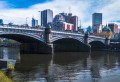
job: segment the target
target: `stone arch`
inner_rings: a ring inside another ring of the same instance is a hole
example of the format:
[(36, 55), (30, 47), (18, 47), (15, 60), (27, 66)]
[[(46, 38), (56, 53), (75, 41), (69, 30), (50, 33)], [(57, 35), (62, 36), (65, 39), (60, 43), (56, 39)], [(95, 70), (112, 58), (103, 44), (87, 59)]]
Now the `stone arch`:
[(65, 38), (69, 39), (73, 39), (78, 41), (84, 43), (84, 38), (80, 38), (79, 36), (79, 38), (75, 37), (71, 37), (71, 36), (66, 37), (58, 36), (59, 37), (54, 37), (49, 41), (53, 43), (54, 42), (61, 39), (67, 39)]
[(1, 35), (0, 33), (0, 37), (12, 39), (17, 41), (21, 43), (20, 46), (20, 53), (30, 53), (28, 54), (35, 53), (37, 54), (42, 53), (51, 53), (52, 51), (51, 47), (49, 45), (44, 42), (44, 39), (36, 35), (25, 33), (27, 34), (23, 33), (25, 34), (19, 33), (2, 33)]
[(69, 52), (69, 51), (73, 52), (77, 52), (84, 51), (82, 52), (86, 51), (90, 51), (90, 47), (82, 42), (81, 43), (80, 39), (78, 39), (70, 37), (63, 37), (61, 38), (60, 38), (52, 40), (53, 41), (54, 49), (56, 52), (62, 52), (60, 51), (65, 52)]
[(94, 51), (104, 50), (105, 48), (105, 44), (103, 42), (99, 41), (92, 41), (89, 43), (91, 46), (91, 50)]
[(15, 40), (21, 43), (24, 43), (28, 42), (26, 43), (39, 42), (43, 42), (44, 44), (44, 39), (36, 35), (25, 33), (27, 34), (23, 33), (25, 34), (19, 33), (2, 33), (1, 32), (0, 37), (5, 38), (7, 38)]

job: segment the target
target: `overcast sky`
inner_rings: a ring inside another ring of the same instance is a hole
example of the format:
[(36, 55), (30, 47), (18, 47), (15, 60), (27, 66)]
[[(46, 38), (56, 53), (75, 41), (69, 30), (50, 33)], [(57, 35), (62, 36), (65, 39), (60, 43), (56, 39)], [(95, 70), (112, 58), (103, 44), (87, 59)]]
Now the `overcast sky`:
[(101, 13), (103, 13), (103, 24), (107, 23), (106, 22), (106, 21), (111, 22), (115, 22), (120, 25), (120, 0), (0, 0), (0, 18), (2, 18), (3, 19), (5, 23), (12, 22), (16, 24), (24, 24), (26, 23), (26, 19), (27, 17), (27, 22), (30, 26), (31, 24), (31, 19), (33, 16), (37, 19), (40, 20), (40, 16), (39, 11), (41, 11), (45, 9), (49, 9), (53, 10), (54, 16), (59, 13), (63, 12), (67, 13), (69, 12), (69, 8), (71, 8), (71, 13), (73, 13), (73, 15), (77, 15), (79, 17), (79, 21), (81, 20), (83, 28), (84, 27), (85, 27), (92, 24), (92, 14), (96, 12)]

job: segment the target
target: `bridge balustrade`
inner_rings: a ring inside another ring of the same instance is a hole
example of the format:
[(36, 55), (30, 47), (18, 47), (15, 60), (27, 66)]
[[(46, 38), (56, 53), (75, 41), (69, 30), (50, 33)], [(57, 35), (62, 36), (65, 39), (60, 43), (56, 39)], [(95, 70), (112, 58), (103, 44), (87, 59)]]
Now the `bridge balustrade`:
[[(39, 29), (28, 27), (17, 25), (9, 25), (5, 24), (1, 26), (0, 27), (0, 31), (12, 33), (23, 33), (27, 34), (28, 33), (32, 34), (41, 35), (41, 34), (44, 35), (44, 29)], [(75, 38), (82, 38), (86, 35), (79, 33), (73, 32), (59, 31), (51, 30), (51, 35), (54, 37), (62, 37)], [(88, 38), (96, 40), (103, 40), (106, 38), (104, 37), (100, 37), (93, 35), (89, 35)]]

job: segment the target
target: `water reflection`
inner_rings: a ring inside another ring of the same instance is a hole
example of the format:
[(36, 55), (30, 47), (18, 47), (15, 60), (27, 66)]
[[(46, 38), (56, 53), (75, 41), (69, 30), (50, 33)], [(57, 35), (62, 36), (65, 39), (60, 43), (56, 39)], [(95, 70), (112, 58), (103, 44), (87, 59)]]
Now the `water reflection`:
[[(4, 66), (0, 66), (2, 67), (0, 69), (5, 68), (7, 68), (9, 63), (12, 63), (14, 66), (16, 62), (18, 56), (20, 56), (19, 49), (14, 50), (16, 49), (12, 48), (8, 49), (10, 48), (6, 48), (0, 47), (0, 64)], [(16, 54), (17, 54), (17, 55), (16, 56)]]
[(31, 81), (38, 82), (111, 82), (116, 81), (114, 82), (119, 82), (120, 78), (120, 56), (118, 51), (118, 53), (108, 52), (103, 52), (81, 53), (73, 52), (75, 53), (69, 52), (71, 53), (65, 52), (67, 53), (54, 53), (53, 55), (45, 54), (19, 54), (19, 49), (15, 50), (17, 49), (0, 48), (0, 61), (14, 61), (15, 69), (15, 70), (13, 74), (13, 80), (16, 82), (27, 82)]

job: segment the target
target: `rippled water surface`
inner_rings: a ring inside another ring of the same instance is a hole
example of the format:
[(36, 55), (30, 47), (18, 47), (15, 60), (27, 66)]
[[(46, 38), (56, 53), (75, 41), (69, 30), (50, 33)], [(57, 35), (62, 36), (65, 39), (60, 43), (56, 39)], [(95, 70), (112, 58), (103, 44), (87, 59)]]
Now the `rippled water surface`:
[[(11, 79), (15, 82), (120, 82), (120, 52), (93, 52), (89, 53), (85, 52), (84, 53), (78, 52), (65, 52), (50, 54), (20, 54), (19, 49), (13, 48), (0, 48), (0, 59), (1, 69), (5, 68), (5, 64), (9, 63), (10, 62), (14, 65), (15, 69), (15, 71), (11, 74), (12, 78)], [(6, 63), (3, 62), (8, 62)]]

